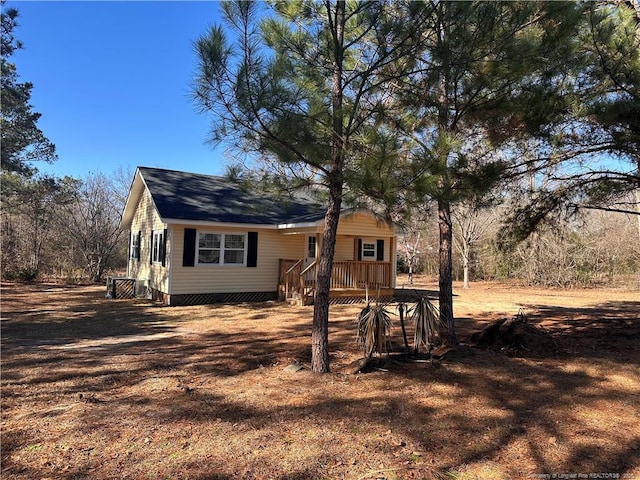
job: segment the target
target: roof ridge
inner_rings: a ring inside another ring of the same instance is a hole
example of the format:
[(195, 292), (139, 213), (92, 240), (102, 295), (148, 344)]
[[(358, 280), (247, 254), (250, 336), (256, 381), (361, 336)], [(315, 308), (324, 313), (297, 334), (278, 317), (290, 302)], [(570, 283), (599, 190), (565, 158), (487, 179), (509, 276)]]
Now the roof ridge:
[(177, 173), (184, 174), (202, 176), (224, 180), (234, 184), (234, 182), (226, 176), (222, 175), (218, 175), (196, 172), (188, 172), (188, 171), (172, 169), (159, 167), (137, 166), (136, 169), (152, 170)]

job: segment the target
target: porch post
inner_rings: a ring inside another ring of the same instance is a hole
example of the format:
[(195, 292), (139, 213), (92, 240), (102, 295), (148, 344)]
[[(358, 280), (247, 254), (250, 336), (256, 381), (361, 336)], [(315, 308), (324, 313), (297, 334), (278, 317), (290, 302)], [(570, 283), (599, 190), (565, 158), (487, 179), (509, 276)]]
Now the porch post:
[(395, 273), (394, 265), (395, 261), (394, 252), (394, 241), (396, 240), (392, 236), (389, 240), (389, 264), (388, 285), (389, 288), (394, 288), (393, 281)]

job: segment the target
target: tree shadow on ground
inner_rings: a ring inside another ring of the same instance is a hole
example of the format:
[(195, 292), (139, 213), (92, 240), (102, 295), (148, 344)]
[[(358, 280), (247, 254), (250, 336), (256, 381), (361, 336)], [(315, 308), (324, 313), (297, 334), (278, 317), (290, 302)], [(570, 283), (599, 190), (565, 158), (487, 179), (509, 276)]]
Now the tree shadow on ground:
[[(394, 297), (396, 301), (407, 302), (415, 302), (421, 298), (425, 297), (431, 299), (438, 299), (439, 295), (438, 290), (433, 290), (416, 287), (409, 285), (404, 285), (394, 289)], [(458, 295), (454, 295), (454, 297)]]
[(532, 313), (527, 316), (532, 323), (541, 325), (553, 334), (564, 351), (569, 354), (597, 358), (638, 361), (635, 351), (640, 343), (640, 302), (622, 301), (611, 301), (588, 308), (577, 308), (555, 307), (535, 305), (526, 305), (526, 309)]
[[(188, 425), (231, 445), (238, 453), (232, 460), (223, 448), (211, 452), (205, 463), (185, 461), (173, 468), (200, 479), (237, 478), (243, 470), (246, 478), (363, 477), (383, 460), (425, 475), (435, 468), (443, 472), (489, 460), (528, 467), (526, 474), (552, 472), (626, 472), (639, 467), (640, 449), (638, 382), (628, 384), (606, 376), (610, 370), (636, 379), (639, 354), (620, 346), (624, 334), (632, 345), (638, 339), (637, 302), (612, 302), (592, 308), (572, 309), (528, 305), (529, 319), (560, 337), (565, 352), (549, 358), (511, 358), (489, 351), (465, 347), (446, 355), (440, 363), (392, 363), (386, 370), (357, 376), (340, 374), (340, 370), (354, 355), (354, 329), (349, 308), (337, 306), (329, 329), (335, 374), (320, 376), (307, 371), (288, 375), (282, 368), (293, 361), (307, 363), (310, 359), (310, 322), (306, 317), (309, 309), (291, 308), (301, 319), (285, 322), (273, 316), (289, 307), (272, 303), (236, 306), (250, 323), (237, 326), (214, 306), (202, 307), (204, 321), (211, 321), (210, 328), (202, 331), (179, 330), (180, 307), (166, 308), (89, 297), (96, 311), (74, 319), (75, 326), (51, 324), (45, 318), (67, 315), (61, 305), (43, 306), (40, 317), (23, 309), (8, 312), (7, 336), (3, 319), (3, 405), (9, 405), (8, 416), (23, 402), (37, 402), (20, 423), (3, 433), (3, 469), (20, 477), (46, 477), (52, 471), (15, 461), (14, 454), (25, 457), (25, 446), (35, 445), (31, 422), (40, 427), (55, 419), (73, 418), (64, 437), (95, 441), (93, 435), (118, 440), (123, 418), (151, 439), (166, 442), (191, 435)], [(114, 452), (107, 451), (93, 463), (79, 464), (58, 478), (105, 478), (118, 470)], [(283, 473), (278, 457), (295, 449), (312, 449), (306, 463)], [(466, 319), (459, 336), (464, 340), (479, 324)], [(133, 449), (126, 464), (145, 459), (146, 451)], [(610, 425), (598, 425), (604, 411)], [(519, 473), (509, 469), (503, 476), (512, 478)], [(346, 456), (358, 458), (355, 467)], [(599, 352), (590, 354), (594, 342)], [(270, 329), (260, 328), (269, 319)]]
[[(600, 439), (597, 426), (583, 421), (580, 415), (589, 411), (588, 405), (600, 403), (624, 405), (632, 393), (628, 389), (598, 386), (601, 380), (588, 373), (564, 370), (561, 363), (553, 365), (503, 358), (497, 354), (470, 351), (449, 360), (439, 368), (402, 366), (385, 373), (372, 373), (370, 381), (385, 382), (390, 390), (371, 388), (369, 395), (349, 397), (349, 391), (314, 394), (301, 405), (295, 404), (236, 400), (224, 393), (212, 394), (207, 387), (194, 386), (191, 390), (174, 388), (144, 402), (139, 399), (126, 398), (93, 405), (94, 414), (106, 425), (112, 411), (129, 410), (143, 404), (155, 412), (155, 420), (162, 425), (180, 425), (186, 422), (211, 422), (214, 418), (228, 434), (248, 432), (265, 438), (264, 443), (270, 443), (273, 432), (287, 431), (290, 425), (309, 424), (310, 429), (348, 428), (361, 446), (358, 456), (363, 460), (373, 452), (409, 457), (414, 449), (433, 459), (442, 471), (506, 455), (512, 447), (540, 472), (571, 472), (579, 465), (583, 471), (625, 472), (637, 466), (640, 435), (625, 442), (615, 438)], [(310, 373), (303, 373), (299, 377), (277, 382), (278, 388), (295, 391), (295, 387), (312, 388), (310, 384), (326, 385), (329, 376), (320, 378)], [(626, 411), (618, 411), (619, 419), (626, 418), (618, 427), (622, 429), (634, 428), (633, 405), (627, 405)], [(340, 450), (340, 438), (318, 442), (317, 450)], [(399, 386), (400, 379), (412, 384), (411, 394)], [(482, 406), (481, 415), (475, 412), (475, 406)], [(327, 472), (320, 468), (314, 474), (323, 475)], [(275, 395), (265, 387), (264, 395)], [(342, 380), (347, 388), (352, 380)], [(410, 451), (398, 446), (410, 445)], [(385, 431), (393, 432), (387, 439)]]
[[(3, 284), (2, 289), (3, 304), (2, 313), (2, 341), (5, 348), (31, 347), (68, 344), (80, 340), (101, 339), (107, 337), (129, 336), (170, 331), (172, 327), (162, 323), (162, 308), (148, 301), (132, 300), (105, 300), (103, 291), (94, 287), (71, 287), (67, 289), (42, 285)], [(34, 298), (42, 302), (33, 304)]]

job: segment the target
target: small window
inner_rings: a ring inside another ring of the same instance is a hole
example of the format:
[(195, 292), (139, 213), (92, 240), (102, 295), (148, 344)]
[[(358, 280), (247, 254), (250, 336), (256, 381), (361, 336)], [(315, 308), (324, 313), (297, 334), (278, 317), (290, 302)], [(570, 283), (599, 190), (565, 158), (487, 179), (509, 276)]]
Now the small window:
[(152, 239), (152, 263), (161, 263), (163, 254), (162, 249), (163, 251), (163, 231), (154, 231)]
[(227, 265), (243, 265), (245, 262), (246, 246), (246, 235), (242, 234), (225, 234), (200, 232), (198, 236), (197, 254), (198, 264)]
[(138, 260), (140, 259), (140, 249), (141, 235), (137, 232), (131, 232), (131, 239), (130, 258)]
[(311, 259), (315, 259), (316, 257), (316, 252), (317, 244), (316, 237), (314, 236), (310, 236), (308, 237), (307, 250), (307, 258)]
[(198, 252), (198, 264), (220, 264), (221, 240), (221, 234), (205, 233), (199, 233)]
[(377, 256), (376, 242), (363, 242), (362, 245), (362, 259), (365, 260), (375, 260)]
[(245, 235), (227, 235), (223, 236), (225, 240), (224, 245), (224, 264), (244, 264), (245, 244)]

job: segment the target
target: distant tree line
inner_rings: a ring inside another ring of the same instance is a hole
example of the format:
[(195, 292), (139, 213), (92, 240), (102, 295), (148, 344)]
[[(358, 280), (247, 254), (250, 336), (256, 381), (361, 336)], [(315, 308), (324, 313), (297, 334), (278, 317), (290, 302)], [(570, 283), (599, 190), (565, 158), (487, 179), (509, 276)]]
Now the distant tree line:
[[(53, 279), (75, 283), (82, 282), (102, 282), (106, 275), (124, 271), (127, 262), (128, 236), (120, 227), (120, 218), (124, 204), (122, 197), (123, 186), (116, 177), (97, 173), (88, 175), (82, 179), (63, 178), (57, 179), (37, 174), (29, 178), (14, 177), (12, 184), (3, 184), (1, 220), (1, 236), (2, 242), (1, 259), (2, 279), (28, 281)], [(3, 172), (3, 179), (9, 175)]]
[[(462, 282), (466, 288), (473, 288), (473, 281), (499, 281), (527, 285), (559, 288), (572, 287), (622, 286), (632, 288), (640, 288), (640, 241), (637, 216), (631, 214), (587, 209), (576, 211), (569, 211), (549, 217), (537, 228), (536, 232), (512, 248), (505, 250), (499, 246), (500, 233), (503, 227), (502, 223), (509, 214), (509, 209), (502, 205), (492, 205), (471, 215), (464, 216), (461, 224), (454, 222), (454, 240), (453, 279)], [(410, 227), (402, 231), (398, 247), (398, 272), (408, 274), (411, 266), (412, 273), (432, 278), (438, 277), (438, 232), (437, 217), (433, 216), (420, 223), (420, 231)], [(618, 198), (621, 203), (630, 199)], [(459, 215), (454, 209), (454, 218)], [(463, 205), (463, 213), (468, 213)]]

